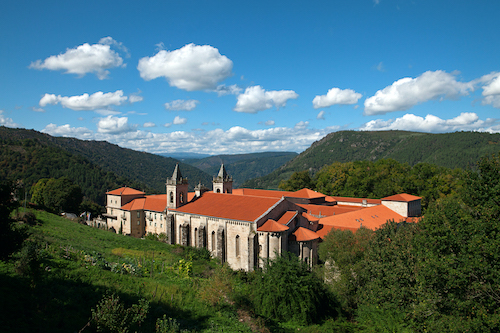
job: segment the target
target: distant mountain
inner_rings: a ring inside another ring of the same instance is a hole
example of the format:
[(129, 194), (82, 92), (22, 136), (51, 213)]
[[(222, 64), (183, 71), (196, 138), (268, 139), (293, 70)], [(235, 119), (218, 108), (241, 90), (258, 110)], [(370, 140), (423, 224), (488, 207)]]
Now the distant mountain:
[(178, 160), (183, 161), (187, 159), (200, 159), (212, 156), (208, 154), (203, 154), (187, 152), (178, 152), (174, 153), (165, 153), (157, 154), (164, 157), (170, 157)]
[(233, 187), (236, 188), (249, 179), (265, 176), (288, 161), (298, 155), (294, 152), (264, 152), (262, 153), (236, 154), (232, 155), (220, 155), (212, 156), (201, 159), (185, 159), (184, 162), (215, 176), (218, 172), (222, 163), (223, 163), (227, 171), (233, 178)]
[[(86, 141), (73, 138), (55, 137), (34, 130), (16, 129), (0, 127), (0, 140), (3, 155), (2, 160), (2, 165), (4, 177), (18, 175), (28, 179), (32, 182), (37, 181), (36, 177), (59, 177), (67, 174), (71, 165), (82, 173), (88, 173), (80, 167), (88, 164), (105, 175), (110, 172), (119, 178), (130, 183), (122, 185), (134, 186), (134, 185), (160, 193), (165, 193), (165, 179), (171, 176), (176, 164), (179, 163), (183, 176), (188, 178), (191, 188), (200, 182), (209, 185), (212, 181), (212, 176), (190, 165), (174, 159), (128, 149), (103, 141)], [(76, 181), (83, 186), (105, 186), (91, 181)], [(79, 173), (75, 171), (70, 179), (74, 178)], [(10, 168), (16, 168), (16, 170), (6, 170)], [(34, 155), (37, 159), (33, 160)], [(59, 154), (61, 158), (57, 158)]]
[(344, 162), (364, 160), (369, 160), (373, 161), (384, 158), (391, 158), (403, 163), (414, 165), (421, 162), (426, 162), (450, 168), (472, 168), (479, 158), (487, 154), (498, 153), (500, 149), (500, 134), (494, 134), (474, 132), (461, 132), (438, 134), (422, 133), (402, 131), (341, 131), (331, 133), (313, 144), (309, 148), (287, 163), (266, 176), (247, 181), (240, 187), (255, 188), (264, 188), (273, 189), (278, 188), (280, 182), (287, 179), (296, 171), (309, 170), (313, 175), (321, 168), (334, 162)]

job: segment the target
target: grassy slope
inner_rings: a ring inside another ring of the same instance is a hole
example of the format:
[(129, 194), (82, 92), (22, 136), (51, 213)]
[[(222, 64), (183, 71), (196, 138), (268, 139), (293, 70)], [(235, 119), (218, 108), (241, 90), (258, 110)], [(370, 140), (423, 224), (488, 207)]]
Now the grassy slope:
[[(167, 245), (156, 241), (144, 240), (118, 235), (79, 224), (45, 212), (37, 212), (37, 218), (44, 223), (40, 226), (35, 227), (36, 233), (42, 237), (44, 246), (41, 274), (34, 288), (29, 279), (21, 277), (15, 273), (12, 262), (6, 263), (0, 261), (0, 293), (2, 297), (0, 308), (0, 322), (4, 332), (76, 332), (84, 326), (91, 315), (90, 311), (106, 293), (115, 293), (129, 305), (136, 302), (142, 297), (150, 301), (152, 307), (142, 331), (153, 332), (155, 320), (164, 314), (178, 320), (182, 328), (192, 331), (207, 331), (218, 330), (246, 332), (250, 331), (246, 325), (238, 321), (235, 308), (227, 303), (213, 306), (201, 298), (202, 289), (210, 280), (201, 276), (211, 272), (216, 263), (205, 260), (193, 260), (194, 277), (184, 278), (178, 275), (173, 267), (182, 259), (188, 260), (194, 254), (180, 247)], [(121, 264), (127, 260), (141, 263), (146, 268), (141, 277), (117, 273), (94, 266), (84, 259), (86, 254), (97, 258), (96, 252), (100, 253), (107, 261)], [(89, 328), (83, 332), (92, 332)], [(152, 273), (150, 267), (154, 267)]]
[(345, 162), (361, 160), (376, 160), (384, 158), (392, 158), (402, 163), (413, 165), (422, 162), (431, 163), (450, 168), (471, 168), (479, 158), (487, 154), (498, 153), (500, 149), (500, 134), (495, 134), (471, 132), (462, 132), (439, 134), (422, 133), (399, 131), (378, 131), (372, 132), (350, 131), (333, 132), (315, 143), (305, 151), (281, 167), (266, 176), (245, 182), (241, 187), (254, 188), (278, 188), (280, 181), (288, 179), (296, 171), (308, 170), (313, 174), (324, 166), (337, 162)]

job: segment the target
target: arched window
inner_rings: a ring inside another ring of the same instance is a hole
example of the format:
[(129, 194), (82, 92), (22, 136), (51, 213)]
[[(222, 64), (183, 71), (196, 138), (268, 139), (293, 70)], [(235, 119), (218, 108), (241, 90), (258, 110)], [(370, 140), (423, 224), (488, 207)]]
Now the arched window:
[(240, 254), (240, 239), (239, 235), (237, 235), (235, 241), (235, 252), (237, 258)]
[(173, 192), (170, 192), (170, 203), (174, 203), (174, 197)]
[(194, 247), (198, 247), (198, 230), (199, 229), (195, 228), (194, 237), (195, 237), (194, 242)]
[(216, 239), (215, 235), (215, 231), (213, 231), (211, 237), (211, 250), (214, 251), (215, 251), (216, 247), (215, 246)]
[(184, 197), (182, 191), (180, 194), (180, 203), (184, 203)]
[(219, 188), (217, 188), (216, 192), (219, 193), (221, 192)]

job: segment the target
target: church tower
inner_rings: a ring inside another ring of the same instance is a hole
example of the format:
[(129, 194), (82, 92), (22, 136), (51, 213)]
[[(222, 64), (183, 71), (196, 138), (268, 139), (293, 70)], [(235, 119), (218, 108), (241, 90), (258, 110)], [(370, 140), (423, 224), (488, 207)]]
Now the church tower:
[(171, 178), (167, 178), (166, 182), (167, 204), (167, 209), (175, 209), (187, 203), (188, 197), (188, 178), (183, 178), (178, 164), (177, 163)]
[(223, 164), (222, 164), (218, 174), (217, 176), (213, 178), (213, 192), (216, 193), (232, 193), (232, 185), (233, 181), (232, 177), (228, 175)]

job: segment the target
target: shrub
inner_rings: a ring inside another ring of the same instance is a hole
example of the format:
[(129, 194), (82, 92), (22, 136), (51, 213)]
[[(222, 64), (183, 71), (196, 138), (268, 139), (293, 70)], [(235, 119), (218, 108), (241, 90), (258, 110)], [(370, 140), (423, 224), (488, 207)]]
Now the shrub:
[(175, 333), (180, 331), (180, 326), (176, 319), (171, 318), (167, 318), (167, 316), (163, 314), (163, 318), (158, 318), (156, 322), (156, 333)]
[(97, 332), (124, 333), (128, 332), (133, 326), (138, 325), (140, 326), (146, 317), (149, 309), (149, 302), (144, 299), (139, 300), (139, 304), (133, 304), (130, 308), (126, 308), (120, 300), (119, 297), (113, 294), (109, 296), (104, 296), (102, 300), (97, 305), (95, 309), (92, 309), (91, 323), (96, 327)]

